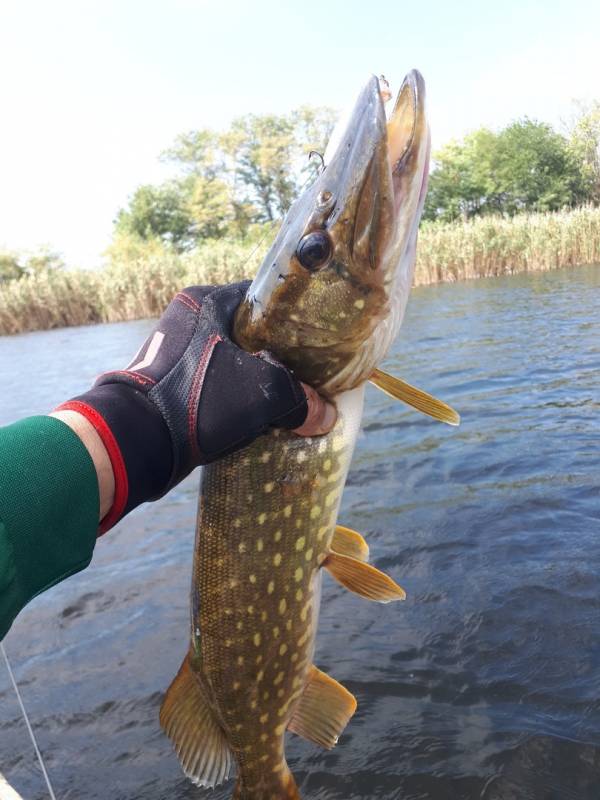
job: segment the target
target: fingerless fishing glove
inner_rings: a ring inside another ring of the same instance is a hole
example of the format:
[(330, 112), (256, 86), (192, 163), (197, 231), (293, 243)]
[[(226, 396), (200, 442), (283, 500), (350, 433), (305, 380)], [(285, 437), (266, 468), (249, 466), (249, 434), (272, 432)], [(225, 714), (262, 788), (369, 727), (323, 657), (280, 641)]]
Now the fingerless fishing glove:
[(302, 386), (287, 369), (264, 354), (250, 354), (237, 347), (229, 338), (234, 313), (250, 283), (246, 282), (218, 288), (203, 286), (186, 288), (175, 297), (127, 369), (102, 374), (91, 390), (58, 407), (79, 412), (91, 422), (102, 439), (110, 457), (115, 477), (115, 499), (112, 508), (101, 524), (101, 533), (107, 530), (139, 503), (159, 498), (190, 473), (195, 466), (211, 462), (248, 444), (272, 425), (292, 429), (302, 425), (307, 415), (307, 399)]

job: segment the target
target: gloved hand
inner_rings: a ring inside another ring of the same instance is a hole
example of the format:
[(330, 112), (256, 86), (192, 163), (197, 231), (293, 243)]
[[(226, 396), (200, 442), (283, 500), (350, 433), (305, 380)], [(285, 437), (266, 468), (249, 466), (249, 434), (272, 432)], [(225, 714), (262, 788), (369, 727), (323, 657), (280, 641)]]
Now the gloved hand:
[[(305, 432), (308, 409), (307, 393), (313, 400), (317, 393), (295, 379), (291, 372), (265, 354), (249, 354), (237, 347), (229, 338), (233, 315), (250, 282), (245, 282), (224, 287), (196, 286), (181, 291), (166, 309), (157, 326), (127, 368), (100, 376), (91, 390), (58, 407), (57, 411), (72, 410), (85, 416), (99, 434), (110, 457), (115, 479), (115, 496), (112, 508), (101, 524), (101, 532), (107, 530), (139, 503), (159, 498), (190, 473), (195, 466), (211, 462), (248, 444), (273, 425)], [(335, 421), (335, 408), (322, 402), (310, 404), (312, 412), (319, 405), (322, 426), (319, 432), (313, 423), (311, 433), (325, 432)]]

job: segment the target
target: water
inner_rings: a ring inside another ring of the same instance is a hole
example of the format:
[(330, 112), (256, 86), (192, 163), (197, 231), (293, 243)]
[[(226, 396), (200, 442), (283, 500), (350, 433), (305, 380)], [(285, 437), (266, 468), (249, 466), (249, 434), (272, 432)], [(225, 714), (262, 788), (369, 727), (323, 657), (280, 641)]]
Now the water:
[[(402, 334), (387, 365), (390, 370), (448, 400), (463, 414), (462, 427), (453, 430), (432, 422), (369, 388), (364, 423), (339, 520), (366, 534), (374, 563), (394, 576), (409, 592), (406, 603), (378, 606), (359, 599), (326, 578), (316, 662), (356, 694), (360, 707), (336, 749), (328, 753), (291, 736), (288, 757), (304, 796), (316, 800), (374, 798), (416, 800), (596, 800), (600, 795), (600, 394), (600, 267), (423, 288), (413, 292)], [(181, 800), (205, 796), (184, 778), (157, 721), (160, 701), (187, 648), (188, 598), (197, 478), (192, 477), (159, 503), (139, 509), (98, 544), (92, 567), (36, 599), (20, 617), (5, 640), (59, 798), (99, 800)], [(0, 338), (1, 423), (45, 410), (87, 387), (97, 372), (126, 363), (152, 324), (148, 321)], [(0, 769), (28, 800), (48, 797), (7, 677), (0, 664)], [(209, 795), (216, 800), (229, 797), (232, 784)]]

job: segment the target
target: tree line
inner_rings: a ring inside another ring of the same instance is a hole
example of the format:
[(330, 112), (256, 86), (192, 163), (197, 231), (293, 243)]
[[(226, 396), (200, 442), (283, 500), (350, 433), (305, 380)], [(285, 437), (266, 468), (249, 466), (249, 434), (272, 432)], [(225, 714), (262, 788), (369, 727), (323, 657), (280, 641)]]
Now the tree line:
[(30, 253), (20, 253), (0, 248), (0, 284), (7, 281), (14, 280), (29, 275), (36, 275), (51, 270), (62, 269), (65, 265), (61, 255), (45, 245)]
[[(181, 135), (161, 157), (178, 171), (178, 176), (162, 184), (139, 186), (127, 207), (119, 212), (115, 225), (115, 235), (161, 240), (180, 252), (191, 249), (203, 239), (245, 235), (252, 225), (280, 219), (304, 184), (315, 177), (319, 161), (308, 161), (309, 150), (323, 152), (336, 120), (336, 112), (330, 108), (304, 107), (287, 115), (249, 115), (238, 119), (223, 133), (204, 128)], [(497, 132), (483, 127), (435, 151), (423, 219), (447, 222), (490, 214), (510, 216), (522, 211), (551, 211), (586, 204), (600, 205), (600, 101), (580, 106), (563, 134), (548, 124), (526, 118), (512, 123)]]
[(309, 159), (310, 150), (323, 151), (336, 122), (336, 113), (332, 108), (304, 106), (286, 115), (249, 115), (235, 119), (227, 131), (219, 132), (205, 128), (181, 134), (160, 159), (176, 169), (177, 177), (158, 185), (143, 185), (136, 190), (127, 207), (118, 213), (115, 223), (116, 236), (133, 236), (145, 239), (159, 239), (181, 252), (192, 249), (199, 241), (227, 236), (244, 236), (254, 224), (273, 222), (282, 217), (304, 185), (314, 179), (320, 162)]
[(469, 134), (461, 141), (452, 141), (434, 154), (434, 168), (431, 175), (424, 214), (425, 219), (450, 221), (492, 214), (511, 216), (522, 211), (553, 211), (588, 203), (596, 205), (600, 204), (600, 101), (586, 107), (581, 105), (566, 134), (559, 133), (548, 124), (526, 118), (515, 122), (497, 132), (484, 127)]
[[(319, 159), (309, 159), (310, 150), (323, 153), (338, 116), (332, 108), (303, 106), (287, 115), (249, 115), (235, 119), (225, 132), (204, 128), (181, 134), (160, 158), (172, 167), (174, 177), (162, 183), (139, 186), (115, 218), (113, 242), (107, 255), (127, 260), (136, 254), (167, 249), (177, 253), (192, 251), (203, 241), (226, 238), (247, 239), (258, 226), (279, 220), (305, 185), (314, 179), (320, 166)], [(600, 100), (587, 105), (577, 105), (572, 119), (561, 133), (546, 123), (524, 118), (496, 131), (483, 127), (435, 151), (423, 219), (446, 222), (493, 214), (509, 217), (521, 211), (551, 211), (585, 204), (600, 205)], [(0, 282), (36, 272), (62, 267), (60, 256), (47, 250), (28, 257), (0, 250)]]

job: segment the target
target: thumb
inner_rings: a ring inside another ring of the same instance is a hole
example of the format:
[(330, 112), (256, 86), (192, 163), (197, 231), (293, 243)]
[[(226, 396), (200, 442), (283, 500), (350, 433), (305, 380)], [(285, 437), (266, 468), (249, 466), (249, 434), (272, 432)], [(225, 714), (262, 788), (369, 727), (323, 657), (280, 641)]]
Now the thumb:
[(337, 409), (333, 404), (327, 401), (310, 386), (304, 383), (300, 383), (306, 395), (308, 408), (306, 419), (300, 427), (296, 428), (293, 432), (301, 436), (310, 436), (321, 435), (329, 432), (334, 426), (337, 419)]

